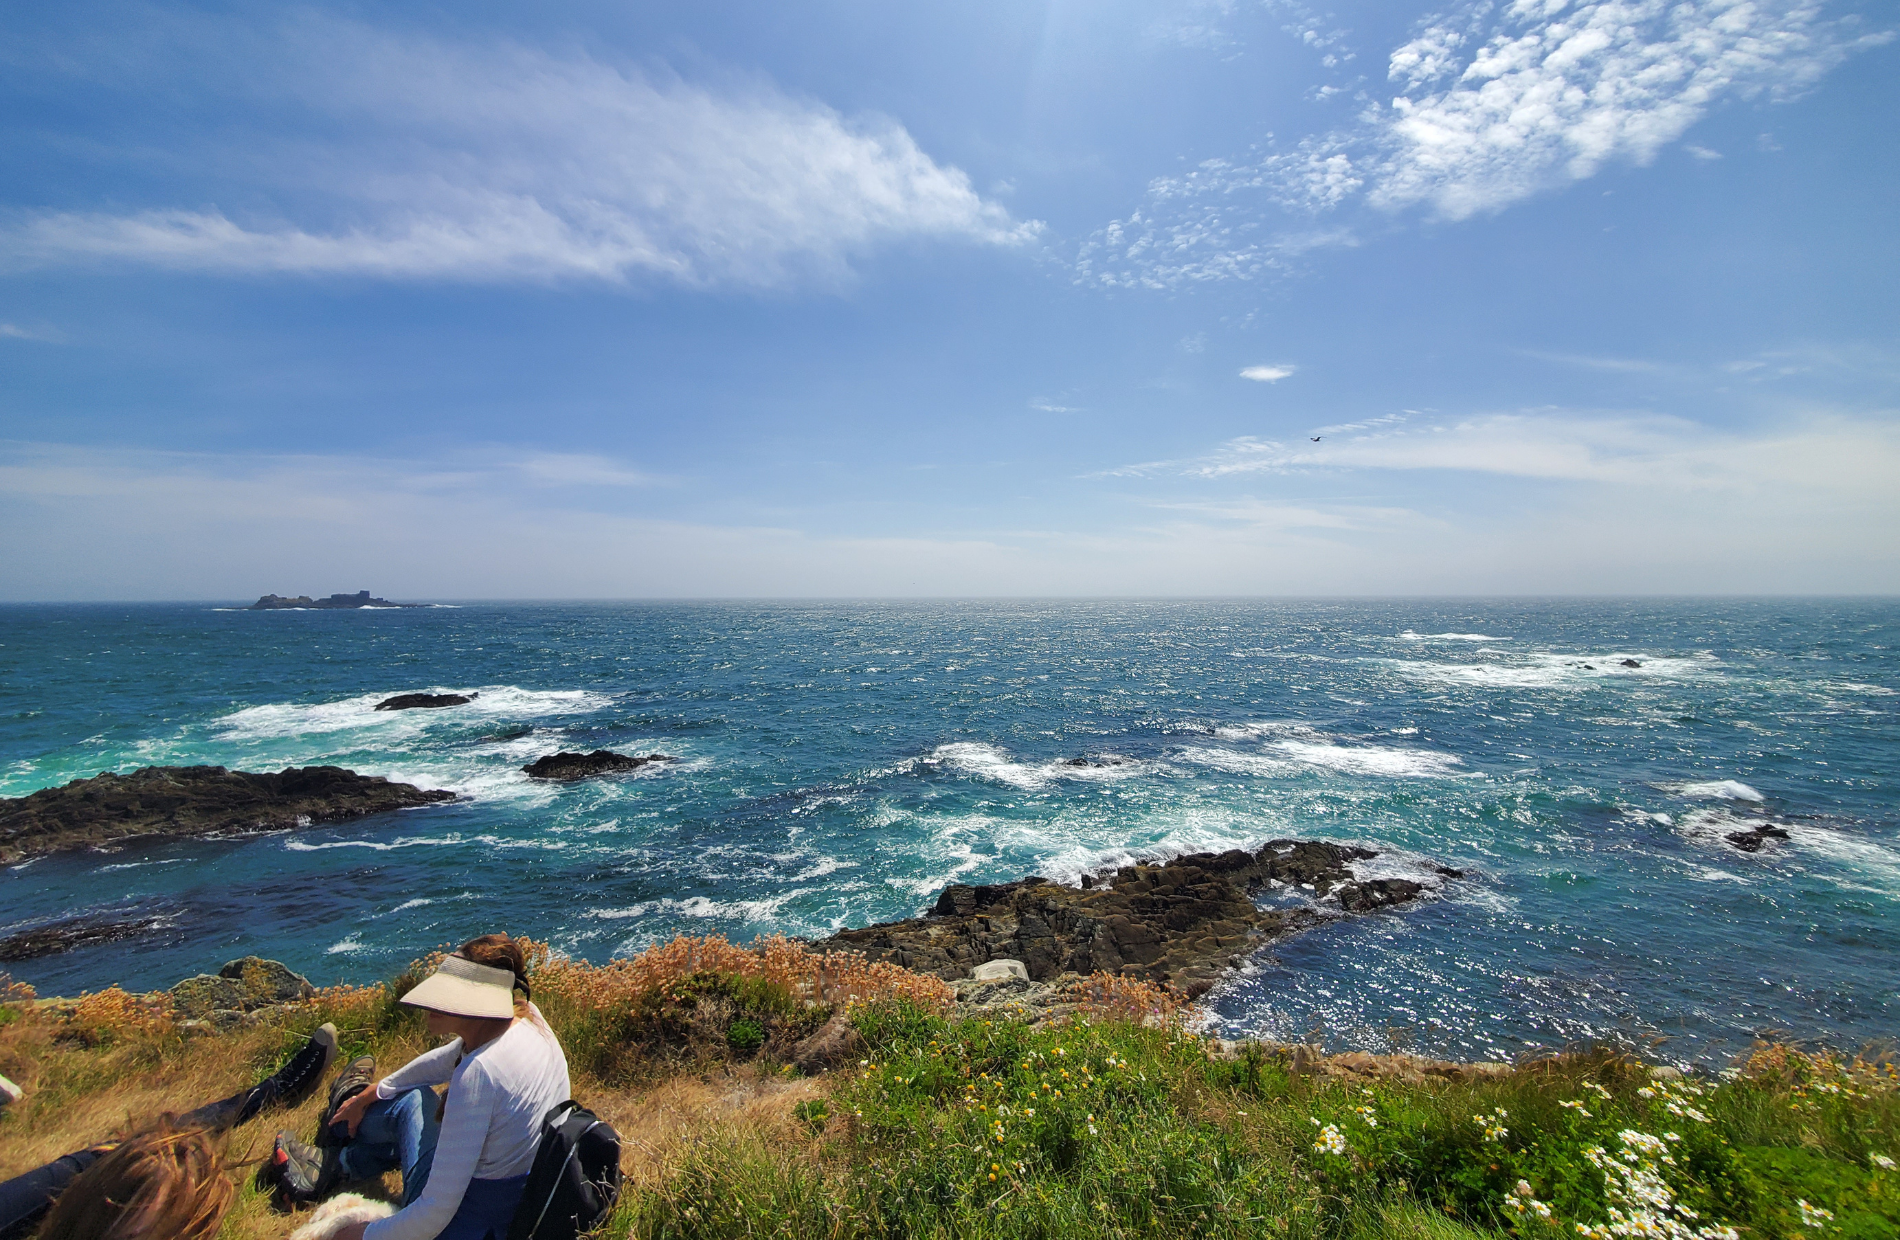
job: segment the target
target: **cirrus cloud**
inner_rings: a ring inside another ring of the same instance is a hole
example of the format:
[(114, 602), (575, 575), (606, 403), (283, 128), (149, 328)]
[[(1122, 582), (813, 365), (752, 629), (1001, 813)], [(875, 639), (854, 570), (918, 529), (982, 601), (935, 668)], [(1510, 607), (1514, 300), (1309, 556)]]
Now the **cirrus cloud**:
[(248, 108), (266, 108), (294, 123), (238, 145), (179, 134), (168, 160), (184, 171), (179, 196), (203, 202), (197, 181), (226, 185), (246, 209), (156, 203), (133, 210), (18, 210), (0, 233), (0, 264), (13, 269), (92, 262), (224, 273), (346, 274), (406, 279), (656, 279), (692, 286), (783, 286), (804, 279), (837, 280), (858, 256), (905, 238), (1007, 246), (1027, 241), (1040, 230), (978, 194), (963, 171), (934, 161), (894, 120), (846, 115), (758, 80), (702, 86), (656, 71), (510, 44), (471, 45), (393, 36), (361, 25), (308, 18), (275, 36), (221, 43), (185, 27), (163, 31), (197, 75)]

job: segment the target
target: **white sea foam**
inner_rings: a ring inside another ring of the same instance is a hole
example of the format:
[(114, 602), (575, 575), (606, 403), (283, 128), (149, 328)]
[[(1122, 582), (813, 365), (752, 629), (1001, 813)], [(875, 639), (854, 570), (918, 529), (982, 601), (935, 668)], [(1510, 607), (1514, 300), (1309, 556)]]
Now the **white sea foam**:
[(394, 841), (354, 840), (344, 840), (313, 842), (292, 837), (283, 841), (284, 850), (296, 852), (313, 852), (347, 848), (358, 848), (383, 852), (415, 847), (438, 846), (455, 846), (472, 841), (458, 834), (452, 834), (444, 837), (424, 837), (402, 838)]
[(776, 920), (783, 905), (799, 896), (812, 893), (818, 888), (796, 888), (770, 897), (752, 900), (717, 901), (705, 896), (695, 896), (684, 899), (660, 898), (617, 908), (590, 909), (585, 916), (601, 920), (639, 919), (658, 914), (699, 919), (739, 920), (749, 922), (768, 922)]
[(169, 858), (109, 864), (98, 867), (94, 872), (99, 873), (134, 869), (152, 866), (175, 864), (184, 859), (180, 858)]
[(1736, 800), (1760, 803), (1765, 800), (1763, 794), (1747, 784), (1734, 780), (1719, 780), (1713, 781), (1689, 782), (1662, 786), (1668, 791), (1693, 799), (1717, 799)]
[(1253, 775), (1269, 777), (1286, 775), (1298, 770), (1298, 764), (1290, 759), (1256, 752), (1199, 747), (1187, 747), (1180, 754), (1181, 760), (1234, 774)]
[(919, 760), (920, 765), (934, 764), (944, 769), (1026, 790), (1042, 789), (1057, 780), (1109, 781), (1126, 779), (1150, 771), (1153, 765), (1114, 755), (1095, 755), (1086, 765), (1076, 766), (1066, 759), (1031, 764), (1018, 762), (1005, 749), (982, 742), (957, 742), (939, 746), (926, 758)]
[(1420, 634), (1407, 629), (1399, 635), (1401, 640), (1412, 641), (1469, 641), (1476, 642), (1509, 641), (1514, 640), (1507, 637), (1496, 637), (1483, 634), (1467, 633), (1452, 633)]
[(473, 700), (459, 707), (377, 712), (376, 704), (400, 693), (416, 691), (413, 686), (323, 703), (275, 703), (241, 709), (217, 722), (222, 739), (239, 742), (289, 739), (372, 727), (381, 735), (398, 737), (416, 735), (432, 727), (467, 723), (470, 719), (592, 713), (610, 704), (608, 696), (587, 690), (530, 690), (507, 684), (474, 689), (433, 686), (427, 692), (473, 694)]
[(361, 932), (352, 932), (351, 934), (326, 949), (326, 954), (352, 954), (366, 950), (366, 945), (361, 942), (359, 936)]
[[(1678, 680), (1710, 675), (1710, 660), (1614, 652), (1583, 655), (1543, 652), (1514, 655), (1482, 650), (1476, 653), (1492, 656), (1488, 661), (1474, 663), (1395, 659), (1372, 660), (1411, 680), (1445, 685), (1517, 688), (1576, 688), (1623, 680)], [(1624, 660), (1632, 660), (1641, 666), (1625, 667)]]
[(1348, 746), (1336, 744), (1286, 740), (1277, 742), (1272, 747), (1299, 762), (1355, 774), (1395, 777), (1435, 777), (1459, 774), (1453, 769), (1462, 763), (1456, 755), (1421, 750), (1378, 746)]
[(414, 898), (395, 907), (391, 912), (396, 913), (434, 904), (436, 900), (429, 898)]

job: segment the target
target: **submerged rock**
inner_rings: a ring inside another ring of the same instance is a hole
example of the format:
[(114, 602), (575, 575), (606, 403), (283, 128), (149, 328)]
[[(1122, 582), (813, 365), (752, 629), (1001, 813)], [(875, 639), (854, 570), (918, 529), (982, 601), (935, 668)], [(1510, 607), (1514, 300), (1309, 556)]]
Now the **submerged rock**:
[(649, 764), (675, 762), (676, 758), (662, 754), (631, 756), (605, 750), (596, 750), (591, 753), (561, 752), (545, 756), (521, 768), (531, 778), (562, 781), (572, 781), (593, 776), (634, 770)]
[(430, 709), (464, 705), (475, 699), (478, 695), (412, 693), (391, 697), (379, 703), (374, 709), (378, 711), (395, 711), (411, 709)]
[(277, 773), (246, 773), (217, 766), (147, 767), (125, 775), (106, 772), (18, 798), (0, 799), (0, 865), (54, 851), (115, 843), (146, 835), (195, 836), (304, 827), (456, 799), (448, 790), (428, 790), (331, 766), (289, 768)]
[(1045, 982), (1065, 973), (1085, 975), (1101, 971), (1173, 984), (1196, 996), (1264, 942), (1312, 925), (1325, 915), (1311, 906), (1268, 911), (1255, 905), (1249, 893), (1278, 884), (1295, 885), (1323, 898), (1336, 891), (1345, 912), (1364, 912), (1413, 901), (1426, 889), (1421, 883), (1400, 879), (1357, 880), (1349, 863), (1377, 856), (1373, 850), (1324, 842), (1278, 840), (1258, 850), (1186, 855), (1163, 864), (1128, 866), (1076, 889), (1035, 876), (997, 885), (950, 884), (923, 917), (840, 932), (823, 941), (823, 947), (849, 949), (951, 980), (969, 978), (977, 966), (1004, 959), (1020, 961), (1032, 982)]

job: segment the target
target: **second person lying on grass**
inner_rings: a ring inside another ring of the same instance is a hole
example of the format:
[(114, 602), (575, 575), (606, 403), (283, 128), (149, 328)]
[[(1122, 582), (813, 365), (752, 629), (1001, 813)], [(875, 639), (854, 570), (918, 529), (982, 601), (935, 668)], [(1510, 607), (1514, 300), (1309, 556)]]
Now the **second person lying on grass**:
[[(506, 1235), (540, 1142), (542, 1118), (571, 1095), (566, 1059), (556, 1037), (531, 1001), (523, 949), (506, 935), (490, 934), (467, 941), (400, 1001), (424, 1009), (431, 1034), (452, 1039), (376, 1082), (374, 1060), (366, 1056), (350, 1064), (332, 1087), (317, 1147), (280, 1133), (273, 1161), (288, 1196), (297, 1201), (316, 1201), (347, 1179), (367, 1179), (398, 1168), (403, 1176), (402, 1209), (384, 1220), (345, 1228), (336, 1240), (500, 1240)], [(440, 1107), (431, 1087), (449, 1085)]]

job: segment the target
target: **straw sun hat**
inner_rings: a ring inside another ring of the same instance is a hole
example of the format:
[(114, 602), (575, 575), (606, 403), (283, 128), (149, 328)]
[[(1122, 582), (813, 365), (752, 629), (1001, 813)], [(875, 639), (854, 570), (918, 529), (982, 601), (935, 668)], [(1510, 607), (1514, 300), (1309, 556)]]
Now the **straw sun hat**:
[(401, 997), (401, 1002), (453, 1015), (494, 1019), (514, 1017), (513, 991), (517, 983), (512, 970), (483, 965), (459, 956), (451, 955), (444, 958), (435, 973)]

